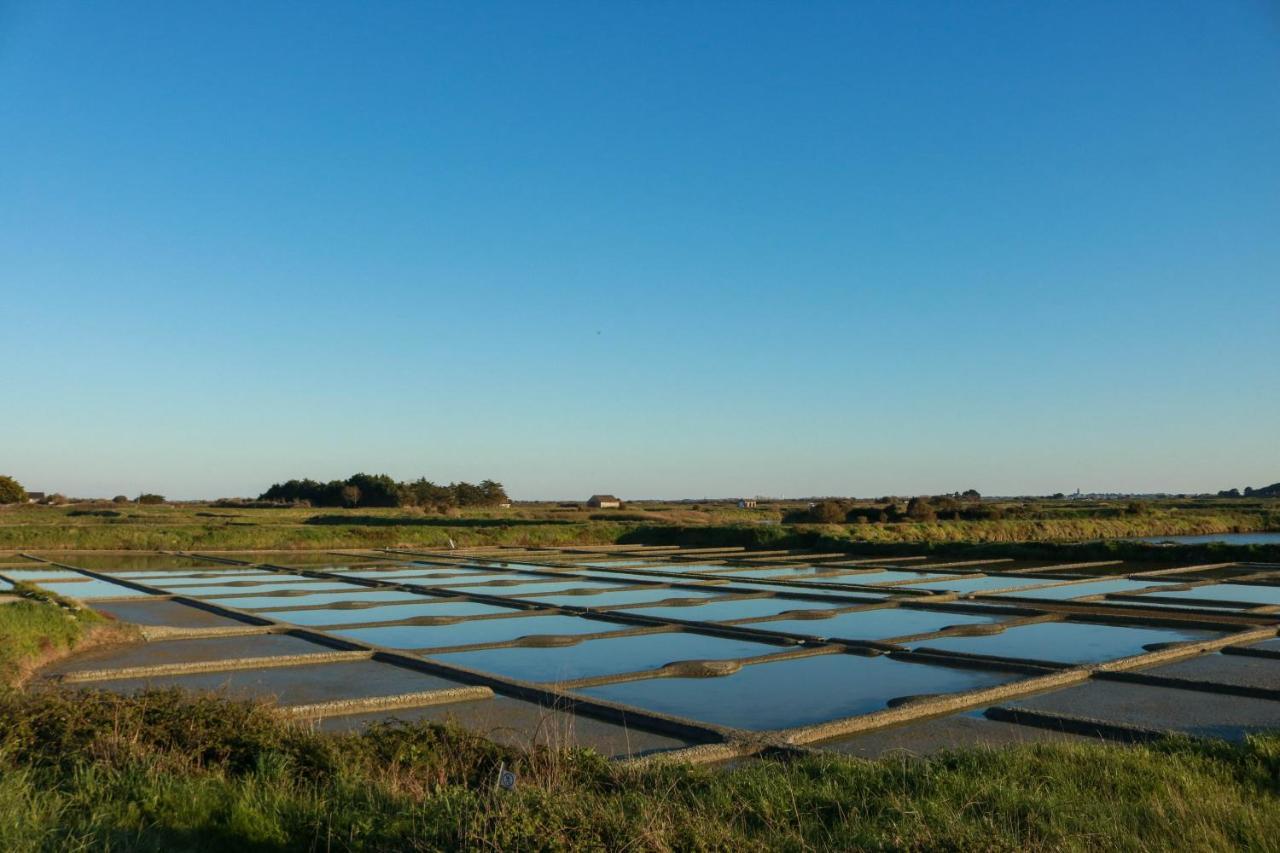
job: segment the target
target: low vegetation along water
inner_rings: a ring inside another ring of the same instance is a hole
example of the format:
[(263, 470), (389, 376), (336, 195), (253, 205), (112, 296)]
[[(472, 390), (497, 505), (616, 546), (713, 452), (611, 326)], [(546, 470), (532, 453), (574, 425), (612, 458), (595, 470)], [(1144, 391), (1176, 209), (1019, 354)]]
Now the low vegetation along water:
[[(0, 850), (17, 851), (80, 849), (222, 850), (439, 849), (611, 850), (876, 849), (1273, 849), (1280, 832), (1280, 739), (1256, 737), (1239, 746), (1172, 740), (1149, 746), (1057, 745), (962, 752), (921, 761), (868, 761), (826, 755), (783, 762), (764, 760), (726, 771), (677, 765), (642, 768), (614, 765), (590, 753), (506, 749), (457, 729), (429, 724), (380, 726), (360, 735), (317, 735), (262, 706), (157, 692), (129, 700), (107, 693), (70, 695), (50, 692), (0, 694)], [(501, 766), (516, 771), (514, 792), (495, 785)]]

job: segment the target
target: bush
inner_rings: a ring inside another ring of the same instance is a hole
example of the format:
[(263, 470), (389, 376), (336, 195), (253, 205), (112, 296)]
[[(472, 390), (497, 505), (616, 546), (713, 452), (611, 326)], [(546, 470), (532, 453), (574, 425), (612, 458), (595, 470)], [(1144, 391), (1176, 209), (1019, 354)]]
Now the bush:
[(936, 512), (928, 497), (924, 496), (912, 498), (908, 503), (906, 514), (907, 518), (913, 521), (931, 522), (937, 520)]
[(164, 496), (152, 493), (141, 493), (137, 499), (137, 503), (142, 504), (147, 504), (152, 505), (165, 503), (166, 500)]
[(809, 515), (811, 522), (837, 524), (845, 521), (848, 510), (842, 502), (831, 500), (819, 502), (809, 509)]
[(25, 488), (10, 476), (0, 475), (0, 504), (24, 503), (29, 499)]
[(121, 504), (129, 502), (129, 498), (124, 495), (117, 495), (112, 499), (113, 503)]

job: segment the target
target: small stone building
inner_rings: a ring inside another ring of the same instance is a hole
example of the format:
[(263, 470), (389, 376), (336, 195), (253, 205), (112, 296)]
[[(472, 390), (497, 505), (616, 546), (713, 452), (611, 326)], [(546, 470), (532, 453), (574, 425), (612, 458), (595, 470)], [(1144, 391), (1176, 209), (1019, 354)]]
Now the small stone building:
[(587, 502), (587, 506), (591, 508), (620, 508), (622, 504), (621, 500), (613, 495), (605, 494), (596, 494), (591, 496)]

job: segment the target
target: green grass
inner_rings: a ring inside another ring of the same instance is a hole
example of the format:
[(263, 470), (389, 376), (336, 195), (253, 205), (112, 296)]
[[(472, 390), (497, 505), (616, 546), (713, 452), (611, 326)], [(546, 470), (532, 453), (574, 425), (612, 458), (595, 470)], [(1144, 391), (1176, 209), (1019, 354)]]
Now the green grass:
[[(103, 693), (79, 699), (52, 693), (8, 694), (0, 702), (0, 848), (9, 851), (82, 849), (217, 850), (423, 849), (640, 850), (842, 849), (1127, 850), (1275, 849), (1280, 840), (1280, 738), (1259, 736), (1238, 747), (1177, 739), (1145, 747), (1061, 745), (966, 751), (922, 761), (869, 761), (833, 756), (755, 762), (727, 771), (681, 766), (631, 768), (611, 764), (588, 752), (513, 751), (454, 728), (418, 723), (380, 727), (362, 735), (318, 736), (260, 706), (160, 692), (129, 700)], [(521, 783), (514, 793), (494, 789), (499, 764), (516, 769)]]
[[(412, 509), (270, 509), (197, 505), (123, 505), (17, 506), (0, 509), (0, 550), (68, 549), (165, 549), (210, 550), (395, 547), (445, 548), (451, 540), (459, 546), (510, 545), (552, 546), (642, 541), (643, 536), (674, 535), (680, 531), (733, 529), (764, 543), (819, 534), (844, 550), (862, 544), (968, 542), (995, 543), (1105, 539), (1159, 535), (1200, 534), (1280, 529), (1280, 501), (1230, 502), (1211, 500), (1172, 500), (1153, 503), (1150, 513), (1125, 516), (1122, 502), (1008, 502), (1019, 517), (996, 520), (814, 525), (778, 523), (790, 504), (745, 511), (721, 504), (636, 504), (623, 511), (592, 511), (543, 505), (465, 511), (457, 515), (427, 515)], [(678, 533), (691, 541), (697, 533)]]
[(104, 620), (91, 610), (79, 608), (62, 599), (25, 584), (18, 584), (13, 591), (25, 597), (20, 601), (0, 605), (0, 689), (20, 678), (32, 662), (44, 658), (50, 658), (69, 651), (93, 628), (102, 624)]
[(908, 522), (892, 524), (860, 524), (839, 526), (843, 536), (860, 541), (873, 542), (994, 542), (1063, 541), (1158, 536), (1193, 535), (1261, 531), (1280, 525), (1280, 516), (1223, 511), (1196, 513), (1165, 511), (1143, 516), (1108, 518), (1101, 517), (965, 521)]

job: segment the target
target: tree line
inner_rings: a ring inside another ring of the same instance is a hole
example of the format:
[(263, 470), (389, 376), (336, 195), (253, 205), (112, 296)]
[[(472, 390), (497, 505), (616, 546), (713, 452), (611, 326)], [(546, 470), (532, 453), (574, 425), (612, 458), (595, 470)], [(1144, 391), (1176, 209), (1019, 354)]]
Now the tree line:
[(957, 520), (977, 520), (998, 519), (1004, 517), (1006, 511), (1000, 507), (981, 503), (981, 496), (977, 490), (970, 489), (963, 492), (937, 496), (919, 496), (910, 498), (905, 505), (897, 498), (886, 497), (870, 506), (849, 500), (829, 499), (816, 502), (807, 509), (794, 511), (785, 515), (782, 521), (792, 523), (882, 523), (908, 521), (931, 522), (941, 517)]
[(324, 482), (308, 479), (295, 479), (273, 485), (260, 496), (258, 500), (282, 503), (303, 504), (319, 507), (393, 507), (418, 506), (436, 511), (443, 511), (455, 507), (496, 506), (510, 502), (502, 483), (487, 478), (478, 484), (457, 481), (444, 486), (422, 478), (413, 481), (399, 482), (386, 474), (374, 475), (360, 473), (343, 480)]
[(1255, 498), (1269, 498), (1280, 497), (1280, 482), (1270, 485), (1255, 489), (1251, 487), (1245, 487), (1242, 493), (1238, 488), (1219, 491), (1216, 496), (1226, 498), (1238, 498), (1242, 497)]

